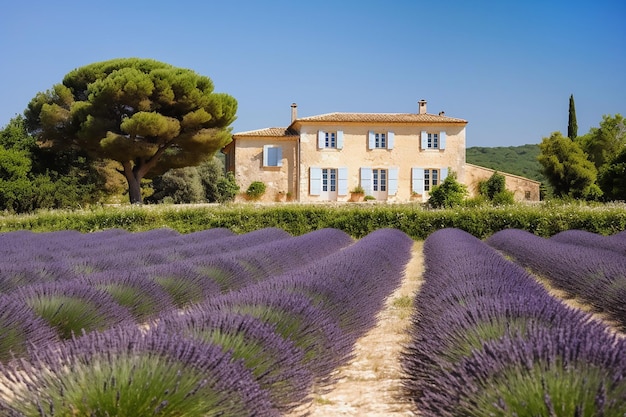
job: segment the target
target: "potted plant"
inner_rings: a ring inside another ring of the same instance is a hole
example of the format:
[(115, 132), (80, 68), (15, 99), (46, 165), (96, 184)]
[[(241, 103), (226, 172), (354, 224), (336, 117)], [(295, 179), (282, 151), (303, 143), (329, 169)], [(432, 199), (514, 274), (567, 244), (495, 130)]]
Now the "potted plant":
[(365, 192), (362, 186), (358, 185), (352, 190), (351, 191), (351, 196), (350, 201), (355, 202), (363, 201), (365, 194)]

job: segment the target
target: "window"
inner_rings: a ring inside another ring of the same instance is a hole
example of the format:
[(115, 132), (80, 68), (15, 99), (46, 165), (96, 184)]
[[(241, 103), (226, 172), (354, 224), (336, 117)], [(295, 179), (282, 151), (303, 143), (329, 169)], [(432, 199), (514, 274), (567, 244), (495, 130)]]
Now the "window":
[(529, 191), (525, 191), (525, 200), (530, 200), (531, 198), (531, 192)]
[(433, 169), (431, 168), (423, 169), (425, 168), (412, 168), (412, 192), (418, 194), (422, 194), (431, 190), (435, 186), (440, 184), (448, 175), (448, 168)]
[(426, 150), (434, 150), (438, 149), (441, 150), (445, 149), (446, 141), (446, 131), (432, 132), (422, 131), (420, 138), (420, 145), (421, 149)]
[(263, 150), (263, 167), (278, 167), (282, 166), (282, 147), (275, 145), (264, 145)]
[(386, 144), (387, 142), (385, 133), (375, 133), (375, 148), (386, 148), (387, 146)]
[(336, 148), (336, 133), (334, 132), (325, 132), (325, 148)]
[(326, 192), (329, 191), (333, 192), (337, 191), (337, 169), (323, 168), (322, 171), (322, 191)]
[(431, 149), (435, 149), (439, 147), (439, 135), (436, 133), (428, 133), (427, 138), (427, 148)]
[(424, 189), (425, 191), (429, 191), (435, 186), (439, 184), (439, 170), (437, 169), (425, 169), (424, 172)]
[(374, 192), (383, 191), (387, 191), (387, 170), (383, 169), (372, 169), (372, 188)]
[(310, 194), (313, 195), (329, 198), (335, 193), (334, 195), (348, 195), (348, 171), (347, 167), (331, 168), (314, 167), (310, 167), (310, 176), (309, 180)]
[(386, 132), (380, 132), (368, 131), (368, 149), (393, 149), (394, 145), (394, 132), (390, 131)]
[(325, 131), (320, 130), (318, 133), (318, 149), (343, 149), (343, 131), (339, 130), (335, 132)]

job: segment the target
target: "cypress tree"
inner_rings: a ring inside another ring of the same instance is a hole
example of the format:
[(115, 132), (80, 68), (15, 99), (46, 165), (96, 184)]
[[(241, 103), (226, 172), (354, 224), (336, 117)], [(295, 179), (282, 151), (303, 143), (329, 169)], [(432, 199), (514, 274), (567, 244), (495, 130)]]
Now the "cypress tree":
[(568, 136), (571, 140), (575, 140), (577, 136), (577, 125), (575, 108), (574, 99), (572, 93), (569, 100), (569, 108), (568, 131)]

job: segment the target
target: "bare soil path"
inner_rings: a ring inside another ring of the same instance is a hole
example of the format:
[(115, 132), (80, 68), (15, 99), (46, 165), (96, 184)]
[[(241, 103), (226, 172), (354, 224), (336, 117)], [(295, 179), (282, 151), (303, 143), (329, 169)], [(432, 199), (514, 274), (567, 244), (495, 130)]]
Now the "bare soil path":
[(314, 394), (312, 402), (303, 410), (298, 410), (297, 415), (304, 411), (311, 417), (345, 417), (349, 416), (370, 417), (390, 417), (415, 416), (411, 406), (400, 394), (401, 380), (400, 355), (404, 345), (408, 340), (407, 330), (409, 325), (413, 299), (422, 282), (423, 262), (422, 248), (424, 242), (414, 242), (413, 255), (407, 266), (405, 277), (400, 287), (387, 298), (384, 309), (380, 312), (377, 325), (356, 342), (353, 361), (338, 369), (337, 382), (324, 393)]

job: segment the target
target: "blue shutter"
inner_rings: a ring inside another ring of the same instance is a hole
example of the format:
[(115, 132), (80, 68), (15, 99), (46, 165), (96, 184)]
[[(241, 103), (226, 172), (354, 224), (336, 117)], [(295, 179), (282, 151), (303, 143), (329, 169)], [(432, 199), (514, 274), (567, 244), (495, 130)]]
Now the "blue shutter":
[(325, 132), (320, 130), (318, 132), (318, 148), (323, 149), (321, 148), (325, 148)]
[(279, 167), (283, 165), (282, 158), (282, 147), (278, 146), (277, 146), (273, 148), (272, 148), (274, 155), (275, 164), (272, 166), (277, 166)]
[(439, 137), (439, 148), (441, 149), (445, 149), (446, 145), (446, 133), (445, 131), (441, 131)]
[(310, 195), (321, 195), (322, 177), (322, 169), (319, 167), (310, 167)]
[(427, 139), (428, 141), (427, 132), (425, 131), (421, 131), (421, 135), (420, 139), (421, 145), (421, 149), (427, 149)]
[(445, 168), (441, 168), (440, 171), (440, 180), (439, 178), (440, 184), (445, 180), (445, 179), (448, 175), (448, 169), (447, 167)]
[(344, 145), (344, 137), (343, 132), (342, 130), (338, 130), (337, 133), (337, 139), (336, 137), (337, 143), (337, 149), (342, 149)]
[(375, 140), (374, 133), (373, 131), (369, 131), (368, 134), (368, 149), (374, 149), (375, 145)]
[(398, 188), (398, 175), (399, 169), (396, 167), (392, 167), (394, 168), (389, 168), (388, 173), (388, 193), (389, 195), (393, 195), (397, 194)]
[(263, 167), (268, 166), (269, 160), (269, 153), (270, 145), (264, 145), (263, 148)]
[(360, 170), (361, 178), (361, 182), (360, 184), (362, 188), (363, 188), (366, 195), (371, 195), (373, 191), (372, 188), (372, 176), (373, 176), (372, 172), (372, 168), (366, 167), (362, 167)]
[(393, 131), (389, 131), (387, 134), (387, 149), (393, 149), (394, 147), (394, 142), (395, 136)]
[(424, 168), (412, 168), (412, 192), (419, 194), (424, 194)]
[(338, 195), (342, 195), (343, 196), (348, 194), (348, 168), (346, 167), (342, 167), (338, 168)]

